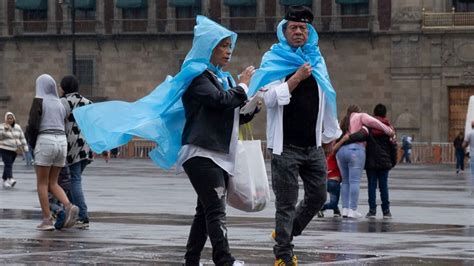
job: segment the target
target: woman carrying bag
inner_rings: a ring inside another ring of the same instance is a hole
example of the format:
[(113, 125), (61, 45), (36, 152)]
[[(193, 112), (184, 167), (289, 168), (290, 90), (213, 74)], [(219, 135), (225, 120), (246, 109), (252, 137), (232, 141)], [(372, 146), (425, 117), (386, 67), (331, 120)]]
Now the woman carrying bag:
[(3, 176), (2, 174), (4, 188), (13, 188), (17, 182), (13, 177), (12, 171), (12, 167), (15, 160), (18, 152), (24, 153), (28, 152), (28, 146), (23, 132), (20, 126), (16, 122), (16, 118), (12, 112), (7, 112), (5, 115), (5, 121), (0, 128), (0, 151), (4, 165)]

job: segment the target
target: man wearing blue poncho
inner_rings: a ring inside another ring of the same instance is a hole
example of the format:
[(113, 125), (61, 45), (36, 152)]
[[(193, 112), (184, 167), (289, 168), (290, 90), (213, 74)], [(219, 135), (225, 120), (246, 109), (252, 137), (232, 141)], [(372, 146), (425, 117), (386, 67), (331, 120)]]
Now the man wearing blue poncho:
[[(264, 56), (260, 67), (252, 78), (249, 90), (251, 94), (260, 89), (265, 92), (264, 99), (267, 109), (267, 146), (273, 153), (271, 165), (272, 169), (272, 185), (276, 198), (276, 212), (275, 231), (271, 234), (275, 241), (274, 252), (276, 258), (275, 265), (297, 265), (297, 257), (293, 254), (292, 238), (301, 234), (304, 229), (326, 201), (326, 162), (322, 144), (330, 143), (341, 135), (336, 112), (336, 97), (329, 78), (324, 60), (319, 50), (317, 33), (312, 25), (313, 15), (309, 8), (302, 6), (292, 6), (277, 28), (279, 43), (273, 45)], [(302, 178), (304, 185), (304, 199), (296, 206), (298, 198), (298, 174)]]
[(193, 46), (187, 55), (179, 73), (174, 77), (169, 77), (147, 96), (132, 103), (114, 101), (85, 106), (74, 110), (73, 114), (87, 141), (95, 152), (101, 152), (125, 144), (135, 136), (155, 141), (158, 145), (149, 155), (159, 167), (168, 168), (176, 164), (178, 171), (182, 169), (186, 172), (198, 196), (196, 210), (186, 247), (185, 265), (199, 265), (202, 250), (209, 236), (213, 249), (212, 255), (215, 265), (238, 265), (243, 264), (231, 255), (228, 243), (225, 222), (226, 189), (229, 175), (233, 175), (239, 123), (244, 123), (252, 119), (253, 115), (240, 115), (239, 109), (247, 100), (248, 83), (255, 70), (253, 66), (248, 67), (242, 72), (237, 86), (229, 73), (223, 72), (222, 68), (229, 62), (237, 39), (237, 34), (202, 16), (198, 16), (194, 32)]

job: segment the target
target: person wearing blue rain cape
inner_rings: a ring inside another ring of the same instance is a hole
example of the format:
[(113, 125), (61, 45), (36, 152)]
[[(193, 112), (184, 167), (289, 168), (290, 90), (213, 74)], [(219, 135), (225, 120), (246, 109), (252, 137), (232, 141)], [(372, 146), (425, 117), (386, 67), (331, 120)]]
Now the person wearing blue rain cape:
[[(181, 71), (173, 77), (169, 76), (148, 95), (134, 102), (114, 101), (104, 102), (77, 108), (73, 112), (74, 117), (91, 149), (98, 154), (126, 144), (134, 137), (155, 141), (157, 145), (149, 154), (150, 158), (161, 168), (169, 169), (175, 164), (181, 147), (181, 136), (183, 131), (185, 120), (184, 110), (181, 97), (193, 79), (203, 73), (209, 67), (209, 56), (213, 50), (211, 44), (217, 45), (222, 36), (231, 36), (231, 32), (203, 16), (196, 16), (197, 23), (192, 48), (187, 55), (181, 67)], [(231, 75), (216, 68), (216, 75), (223, 80), (226, 86), (230, 86), (227, 79)], [(232, 35), (232, 40), (234, 43), (237, 35)]]
[(201, 252), (209, 235), (213, 249), (213, 260), (216, 265), (226, 265), (239, 264), (232, 256), (229, 249), (225, 224), (225, 194), (228, 178), (233, 172), (239, 123), (249, 122), (253, 115), (239, 116), (239, 108), (246, 102), (249, 81), (255, 70), (251, 65), (240, 74), (239, 86), (235, 86), (235, 82), (229, 73), (222, 71), (222, 67), (228, 63), (236, 43), (237, 34), (227, 29), (203, 16), (197, 16), (192, 49), (188, 53), (178, 74), (174, 77), (169, 77), (147, 96), (132, 103), (114, 101), (90, 105), (78, 108), (73, 111), (74, 116), (92, 150), (98, 153), (120, 146), (131, 140), (133, 136), (155, 141), (158, 145), (149, 155), (156, 164), (163, 168), (169, 168), (176, 163), (178, 171), (184, 168), (198, 196), (196, 212), (191, 228), (185, 256), (186, 265), (198, 265)]
[[(252, 78), (249, 90), (249, 95), (259, 90), (264, 91), (264, 101), (267, 108), (267, 146), (273, 153), (271, 164), (272, 171), (272, 185), (276, 198), (275, 230), (271, 233), (276, 243), (274, 247), (275, 265), (297, 265), (297, 258), (293, 251), (292, 239), (301, 233), (326, 201), (326, 177), (327, 171), (325, 157), (322, 145), (327, 144), (327, 150), (331, 149), (331, 142), (342, 134), (337, 120), (336, 94), (331, 84), (324, 60), (318, 48), (318, 35), (312, 25), (313, 15), (309, 8), (302, 6), (290, 6), (286, 15), (277, 28), (278, 43), (274, 44), (269, 51), (264, 54), (261, 65)], [(298, 175), (304, 182), (304, 199), (296, 206), (298, 198)]]
[[(233, 175), (238, 137), (239, 122), (244, 123), (249, 121), (253, 116), (240, 116), (240, 108), (247, 99), (248, 84), (255, 70), (252, 66), (247, 67), (240, 76), (238, 87), (229, 74), (222, 72), (222, 67), (226, 66), (229, 61), (236, 42), (236, 34), (229, 31), (224, 36), (217, 31), (206, 33), (214, 36), (216, 42), (209, 43), (212, 50), (208, 50), (206, 54), (201, 54), (206, 61), (207, 69), (193, 80), (182, 97), (186, 120), (182, 136), (182, 146), (179, 152), (177, 166), (184, 169), (198, 196), (195, 216), (192, 223), (186, 248), (185, 265), (199, 265), (201, 252), (209, 236), (213, 249), (212, 256), (213, 262), (217, 265), (236, 265), (235, 260), (230, 253), (225, 224), (225, 211), (226, 203), (225, 196), (229, 175)], [(193, 44), (198, 43), (203, 36), (196, 34)], [(199, 22), (196, 28), (197, 34), (200, 26)], [(216, 24), (217, 29), (223, 28)]]

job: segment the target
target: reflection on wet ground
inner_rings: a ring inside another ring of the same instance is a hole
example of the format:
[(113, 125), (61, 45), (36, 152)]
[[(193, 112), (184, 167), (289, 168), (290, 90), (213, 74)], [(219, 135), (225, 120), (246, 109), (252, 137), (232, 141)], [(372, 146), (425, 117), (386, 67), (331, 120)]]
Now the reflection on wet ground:
[[(35, 227), (41, 219), (35, 187), (34, 170), (27, 168), (15, 169), (19, 183), (14, 190), (0, 190), (0, 264), (126, 264), (181, 265), (196, 199), (188, 180), (185, 176), (158, 169), (145, 160), (114, 160), (107, 164), (98, 160), (86, 169), (84, 187), (90, 209), (91, 226), (89, 230), (68, 229), (50, 232), (37, 232)], [(390, 175), (392, 220), (382, 220), (379, 212), (376, 220), (333, 218), (331, 212), (326, 212), (326, 218), (315, 218), (308, 226), (302, 235), (294, 238), (295, 252), (301, 265), (334, 263), (348, 265), (474, 265), (474, 199), (465, 191), (467, 175), (454, 175), (452, 166), (431, 166), (401, 165), (392, 170)], [(230, 246), (234, 256), (250, 265), (273, 265), (273, 243), (268, 237), (274, 226), (274, 200), (264, 211), (257, 213), (243, 213), (229, 208), (227, 220)], [(362, 214), (367, 211), (366, 182), (362, 182), (359, 205)], [(202, 255), (202, 263), (213, 266), (209, 241)]]
[[(308, 229), (324, 231), (370, 233), (403, 233), (418, 234), (441, 235), (449, 235), (474, 237), (474, 226), (456, 225), (422, 224), (397, 223), (389, 220), (358, 220), (330, 217), (332, 218), (315, 218), (315, 222), (308, 225)], [(97, 213), (91, 212), (90, 215), (94, 222), (109, 223), (134, 224), (167, 225), (190, 225), (194, 216), (165, 214), (142, 214), (120, 213)], [(243, 218), (237, 217), (228, 217), (227, 222), (228, 226), (260, 228), (269, 228), (275, 223), (272, 218), (247, 217)], [(38, 211), (7, 209), (0, 209), (0, 219), (40, 219), (41, 215)]]

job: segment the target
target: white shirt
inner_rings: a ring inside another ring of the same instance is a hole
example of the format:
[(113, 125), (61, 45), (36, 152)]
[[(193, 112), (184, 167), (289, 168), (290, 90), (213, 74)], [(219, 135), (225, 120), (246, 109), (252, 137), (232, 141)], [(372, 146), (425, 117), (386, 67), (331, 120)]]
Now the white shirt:
[[(273, 154), (280, 155), (283, 149), (283, 108), (290, 103), (291, 96), (287, 82), (285, 82), (283, 77), (283, 79), (275, 81), (263, 87), (264, 95), (264, 101), (267, 108), (267, 147), (273, 149)], [(318, 148), (324, 143), (329, 143), (339, 137), (342, 133), (337, 120), (332, 111), (330, 106), (326, 104), (325, 95), (318, 85), (319, 97), (319, 109), (316, 126), (316, 144)]]
[[(240, 114), (240, 107), (234, 108), (234, 117), (232, 133), (229, 148), (229, 153), (219, 152), (200, 147), (192, 144), (189, 144), (182, 146), (178, 154), (177, 167), (176, 171), (179, 173), (183, 172), (184, 170), (182, 166), (185, 162), (191, 158), (199, 156), (211, 159), (216, 164), (230, 175), (233, 175), (235, 162), (236, 149), (238, 141), (239, 120)], [(248, 92), (248, 87), (243, 82), (238, 85), (243, 88), (246, 93)]]

